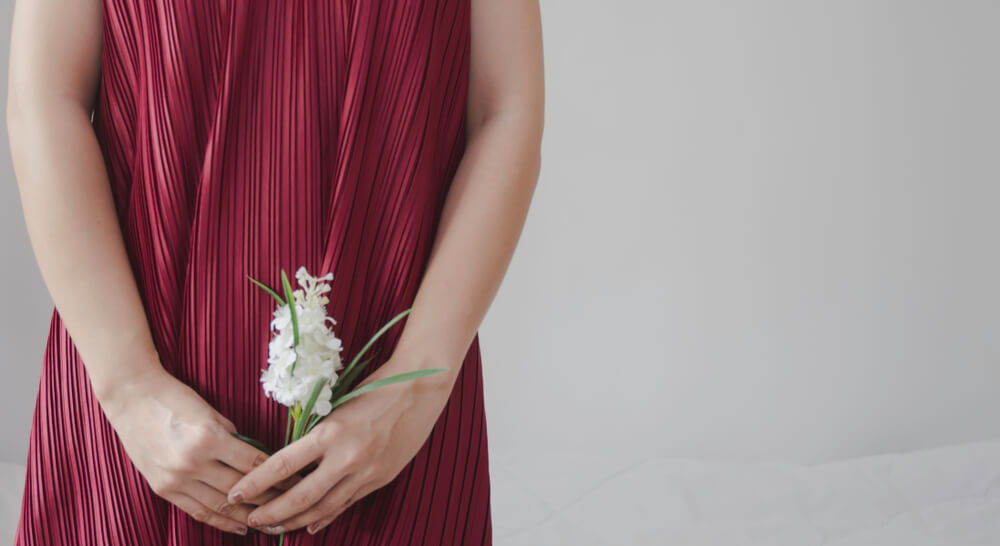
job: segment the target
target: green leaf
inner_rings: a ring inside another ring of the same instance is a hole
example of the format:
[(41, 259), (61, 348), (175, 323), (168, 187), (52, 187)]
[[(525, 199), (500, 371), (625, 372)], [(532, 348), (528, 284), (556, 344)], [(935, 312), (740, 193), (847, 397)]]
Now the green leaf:
[(317, 423), (324, 417), (316, 414), (311, 414), (306, 420), (306, 424), (303, 431), (302, 435), (304, 436), (308, 434)]
[(295, 429), (292, 437), (292, 441), (299, 439), (304, 434), (303, 430), (306, 424), (313, 414), (312, 411), (322, 389), (328, 382), (329, 378), (320, 377), (314, 385), (304, 410), (302, 414), (295, 424)]
[[(297, 316), (293, 292), (287, 276), (283, 268), (281, 270), (281, 278), (282, 284), (289, 308), (293, 327), (293, 346), (297, 346), (299, 343), (299, 334)], [(296, 354), (296, 359), (292, 364), (290, 372), (294, 372), (295, 365), (297, 362), (297, 352)]]
[(396, 383), (415, 379), (446, 371), (446, 368), (428, 368), (395, 375), (374, 381), (336, 399), (332, 405), (334, 409), (340, 405), (360, 395), (381, 387)]
[[(331, 399), (336, 400), (344, 391), (348, 390), (350, 384), (353, 380), (368, 363), (375, 357), (374, 353), (373, 356), (358, 364), (350, 372), (350, 377), (344, 377), (348, 374), (340, 374), (334, 384), (332, 390)], [(325, 416), (313, 414), (306, 419), (306, 425), (300, 435), (306, 435)]]
[[(375, 355), (360, 363), (356, 366), (350, 372), (351, 377), (345, 377), (346, 374), (343, 373), (339, 375), (332, 388), (331, 399), (334, 400), (347, 390), (349, 385), (358, 374), (364, 367), (369, 362), (373, 359)], [(309, 433), (312, 429), (324, 416), (315, 414), (311, 414), (306, 419), (306, 424), (299, 437)]]
[(371, 346), (374, 342), (386, 332), (391, 326), (411, 312), (413, 308), (408, 308), (396, 316), (383, 326), (366, 344), (355, 356), (344, 372), (348, 374), (358, 360)]
[[(378, 331), (355, 356), (342, 372), (340, 377), (346, 377), (352, 379), (357, 376), (357, 372), (353, 372), (358, 364), (358, 360), (363, 353), (382, 335), (396, 322), (409, 313), (412, 308), (402, 312), (391, 320)], [(342, 390), (339, 383), (335, 387), (335, 395), (339, 394), (336, 390)], [(361, 365), (362, 369), (371, 359), (371, 357)], [(371, 356), (373, 359), (376, 353)]]
[(355, 379), (367, 365), (370, 362), (374, 359), (375, 355), (359, 363), (351, 369), (348, 369), (338, 376), (338, 379), (333, 388), (332, 395), (332, 399), (335, 400), (340, 396), (349, 390)]
[(269, 294), (281, 305), (285, 304), (285, 301), (274, 291), (270, 288), (253, 278), (247, 275), (248, 279), (255, 284), (264, 290)]
[(231, 436), (232, 435), (237, 438), (270, 455), (273, 454), (268, 448), (258, 441), (254, 439), (240, 434), (235, 432), (231, 432)]
[[(356, 378), (370, 361), (371, 362), (382, 348), (378, 348), (372, 356), (365, 360), (346, 370), (338, 376), (338, 378), (333, 387), (331, 395), (331, 400), (336, 400), (343, 394), (348, 391)], [(324, 416), (316, 416), (308, 422), (303, 434), (307, 434)]]

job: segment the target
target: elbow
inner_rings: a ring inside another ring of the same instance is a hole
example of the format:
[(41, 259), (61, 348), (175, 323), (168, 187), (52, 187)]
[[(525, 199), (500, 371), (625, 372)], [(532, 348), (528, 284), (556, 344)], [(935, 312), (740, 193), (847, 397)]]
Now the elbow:
[(540, 162), (541, 146), (544, 130), (544, 118), (542, 109), (529, 106), (510, 106), (495, 111), (470, 122), (468, 134), (470, 139), (481, 133), (495, 130), (503, 132), (518, 143), (523, 152)]
[(505, 130), (513, 130), (519, 133), (519, 138), (540, 147), (544, 129), (544, 93), (511, 93), (504, 97), (471, 97), (467, 106), (467, 130), (470, 138), (487, 128), (498, 125), (506, 126)]

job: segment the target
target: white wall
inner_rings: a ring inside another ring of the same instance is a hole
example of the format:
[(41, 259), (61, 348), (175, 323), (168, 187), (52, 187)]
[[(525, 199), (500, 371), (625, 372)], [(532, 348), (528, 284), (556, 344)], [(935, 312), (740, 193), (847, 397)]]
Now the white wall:
[[(25, 463), (28, 438), (41, 369), (42, 359), (53, 307), (31, 249), (21, 209), (18, 191), (11, 163), (5, 117), (0, 132), (0, 247), (0, 365), (3, 378), (0, 382), (0, 461)], [(0, 57), (0, 92), (3, 102), (0, 107), (6, 105), (10, 26), (14, 2), (0, 3), (0, 20), (5, 22), (0, 28), (0, 42), (4, 45)]]
[(913, 1), (702, 0), (657, 2), (583, 0), (543, 2), (548, 94), (542, 178), (515, 261), (482, 330), (491, 445), (577, 448), (600, 451), (634, 450), (663, 455), (815, 460), (1000, 437), (1000, 1)]
[[(1000, 437), (1000, 214), (1000, 3), (986, 0), (756, 0), (625, 1), (542, 0), (547, 76), (547, 117), (542, 176), (518, 252), (482, 329), (490, 447), (567, 448), (669, 455), (814, 460)], [(6, 380), (0, 383), (0, 460), (23, 462), (51, 305), (29, 248), (5, 139), (0, 160), (0, 223), (6, 305), (0, 324)]]

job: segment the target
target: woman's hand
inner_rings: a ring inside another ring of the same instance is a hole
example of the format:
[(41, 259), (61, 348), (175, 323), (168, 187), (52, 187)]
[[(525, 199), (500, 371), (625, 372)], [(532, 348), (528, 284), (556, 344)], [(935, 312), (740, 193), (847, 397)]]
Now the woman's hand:
[[(421, 378), (377, 388), (345, 403), (326, 416), (306, 435), (271, 455), (264, 463), (249, 472), (231, 488), (229, 498), (233, 503), (256, 495), (314, 462), (319, 463), (307, 476), (276, 498), (261, 505), (249, 514), (248, 524), (267, 533), (278, 534), (308, 526), (308, 532), (314, 534), (329, 523), (354, 502), (392, 481), (424, 444), (448, 400), (451, 382)], [(386, 363), (367, 377), (356, 388), (398, 372), (389, 372), (391, 367)]]
[[(247, 473), (267, 459), (267, 454), (232, 436), (236, 429), (233, 423), (212, 407), (195, 391), (160, 367), (129, 379), (119, 390), (101, 400), (101, 406), (120, 439), (129, 457), (157, 495), (171, 502), (195, 519), (224, 531), (242, 534), (247, 532), (246, 517), (255, 506), (278, 495), (281, 491), (275, 488), (260, 491), (244, 503), (228, 503), (225, 493)], [(286, 483), (276, 484), (280, 488), (286, 488), (301, 478), (296, 475)]]

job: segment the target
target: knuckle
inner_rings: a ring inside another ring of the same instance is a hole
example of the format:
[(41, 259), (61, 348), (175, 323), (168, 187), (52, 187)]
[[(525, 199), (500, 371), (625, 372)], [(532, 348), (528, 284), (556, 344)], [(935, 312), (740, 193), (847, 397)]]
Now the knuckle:
[(211, 513), (209, 513), (208, 518), (203, 523), (225, 532), (230, 532), (235, 526), (234, 522), (228, 520)]
[(307, 508), (313, 504), (313, 500), (310, 494), (305, 491), (301, 491), (293, 493), (290, 501), (295, 508), (299, 510)]
[(345, 451), (345, 458), (347, 463), (356, 466), (362, 460), (363, 450), (360, 446), (350, 448)]
[(312, 433), (307, 435), (302, 439), (308, 439), (313, 449), (321, 449), (330, 442), (329, 431), (324, 428), (318, 428)]
[(360, 444), (348, 449), (345, 452), (346, 463), (354, 467), (358, 467), (367, 460), (370, 452), (370, 446), (367, 444)]
[(315, 426), (314, 432), (316, 433), (317, 439), (322, 441), (325, 444), (331, 441), (340, 433), (341, 425), (336, 420), (330, 419), (325, 419)]
[(220, 515), (227, 516), (233, 512), (236, 507), (236, 505), (224, 500), (216, 507), (215, 511)]
[(173, 473), (171, 473), (158, 479), (155, 484), (152, 485), (154, 490), (161, 496), (179, 490), (182, 481), (178, 475)]
[(158, 497), (164, 498), (172, 492), (161, 480), (156, 482), (150, 482), (150, 488)]
[(207, 522), (211, 516), (211, 515), (206, 509), (202, 508), (193, 508), (189, 513), (190, 516), (197, 521), (202, 522)]
[(262, 451), (260, 451), (253, 455), (250, 462), (250, 466), (253, 468), (257, 467), (263, 464), (269, 458), (268, 454)]
[(342, 494), (338, 495), (332, 496), (326, 499), (325, 511), (331, 514), (336, 514), (348, 501), (347, 496)]
[(335, 514), (328, 514), (315, 522), (315, 532), (318, 532), (322, 530), (335, 518)]
[(189, 445), (193, 450), (198, 451), (206, 450), (213, 447), (218, 436), (216, 431), (206, 426), (204, 426), (195, 428), (191, 435)]
[(269, 460), (273, 460), (273, 468), (278, 477), (282, 478), (286, 478), (292, 475), (294, 471), (286, 453), (277, 453)]
[(158, 495), (162, 496), (168, 492), (167, 486), (168, 482), (163, 472), (154, 472), (156, 473), (144, 474), (143, 477), (145, 478), (149, 488), (151, 490)]
[[(179, 474), (189, 474), (195, 472), (198, 467), (198, 461), (196, 455), (192, 452), (186, 452), (175, 455), (170, 465), (170, 469)], [(173, 477), (172, 480), (179, 480), (179, 477)]]
[(377, 469), (371, 473), (371, 475), (367, 481), (368, 485), (364, 489), (367, 491), (378, 489), (387, 485), (393, 481), (394, 476), (385, 474)]
[(341, 504), (340, 509), (341, 511), (345, 510), (351, 506), (355, 501), (355, 497), (352, 495), (346, 498)]
[(364, 483), (381, 481), (380, 473), (378, 472), (376, 467), (372, 465), (367, 465), (357, 471), (360, 479)]
[(340, 517), (341, 514), (346, 510), (346, 506), (340, 505), (342, 506), (337, 507), (330, 515), (331, 520)]

